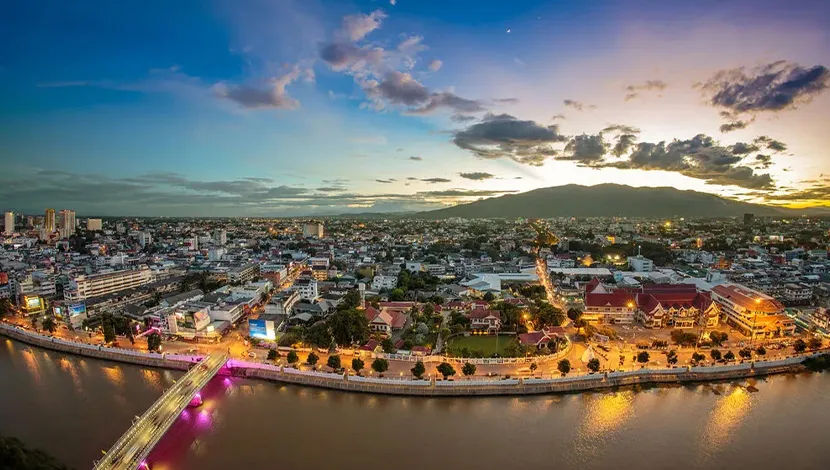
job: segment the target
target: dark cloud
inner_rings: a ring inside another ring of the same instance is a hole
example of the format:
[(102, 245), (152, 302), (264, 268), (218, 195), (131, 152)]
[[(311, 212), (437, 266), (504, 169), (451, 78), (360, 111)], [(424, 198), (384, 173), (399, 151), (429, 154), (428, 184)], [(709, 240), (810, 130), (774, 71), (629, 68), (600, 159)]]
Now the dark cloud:
[(601, 131), (604, 133), (631, 134), (640, 134), (641, 130), (639, 128), (632, 126), (616, 124), (613, 124), (608, 126)]
[(449, 109), (455, 113), (474, 113), (483, 112), (487, 110), (479, 100), (474, 100), (463, 98), (449, 92), (441, 92), (439, 93), (433, 93), (424, 105), (416, 109), (407, 110), (406, 114), (418, 115), (431, 113), (441, 108), (445, 108)]
[(408, 159), (412, 161), (422, 161), (423, 159), (422, 157), (418, 156), (410, 156)]
[(476, 117), (459, 114), (455, 114), (450, 117), (451, 121), (459, 123), (463, 123), (476, 120)]
[(389, 178), (391, 179), (375, 179), (376, 182), (384, 184), (390, 184), (396, 181), (394, 178)]
[(639, 96), (640, 92), (645, 91), (651, 91), (655, 90), (660, 91), (664, 90), (667, 86), (667, 84), (660, 80), (648, 80), (642, 84), (636, 85), (630, 85), (624, 88), (627, 93), (625, 97), (625, 101), (629, 101)]
[(778, 141), (767, 136), (760, 136), (752, 141), (756, 144), (764, 146), (767, 150), (771, 150), (775, 152), (783, 152), (787, 150), (787, 146), (782, 142)]
[(767, 155), (759, 154), (755, 157), (756, 166), (754, 167), (757, 169), (767, 169), (771, 166), (772, 162), (771, 160), (771, 156)]
[(574, 100), (568, 99), (564, 99), (563, 103), (566, 107), (570, 107), (578, 111), (582, 111), (587, 108), (588, 109), (593, 109), (597, 107), (594, 105), (590, 105)]
[(637, 136), (633, 134), (620, 134), (612, 150), (612, 154), (617, 157), (621, 157), (627, 153), (634, 146), (636, 142)]
[(480, 158), (491, 159), (507, 158), (520, 163), (539, 166), (558, 152), (551, 145), (567, 140), (558, 131), (558, 127), (554, 125), (544, 126), (529, 120), (521, 120), (506, 114), (497, 115), (487, 114), (482, 121), (454, 133), (453, 143), (460, 148), (471, 152)]
[(316, 188), (316, 191), (325, 192), (336, 192), (345, 191), (345, 187), (335, 186), (329, 186), (327, 187), (320, 187)]
[(424, 178), (420, 179), (420, 181), (425, 182), (432, 184), (443, 183), (448, 183), (452, 181), (449, 179), (439, 177), (435, 177), (433, 178)]
[(493, 102), (499, 104), (515, 104), (519, 103), (519, 99), (515, 98), (497, 98), (493, 99)]
[(280, 77), (272, 80), (267, 87), (261, 88), (246, 86), (231, 86), (221, 83), (214, 85), (213, 90), (216, 96), (232, 101), (245, 108), (254, 109), (262, 108), (295, 109), (299, 108), (299, 102), (287, 94), (286, 87), (304, 74), (308, 76), (310, 71), (304, 71), (299, 66), (295, 66), (289, 71)]
[(351, 43), (335, 42), (336, 43), (324, 44), (321, 48), (319, 54), (321, 59), (327, 63), (335, 70), (340, 71), (349, 69), (354, 70), (358, 70), (368, 66), (377, 65), (381, 63), (384, 57), (385, 51), (381, 48), (361, 47)]
[(562, 114), (558, 114), (553, 116), (552, 116), (551, 120), (554, 121), (558, 120), (562, 120), (566, 119), (566, 116)]
[(415, 177), (407, 177), (406, 179), (410, 181), (416, 181), (419, 179)]
[(759, 150), (758, 146), (754, 144), (749, 144), (741, 142), (738, 142), (730, 147), (731, 152), (736, 155), (745, 155)]
[(477, 181), (490, 179), (495, 178), (495, 175), (489, 173), (483, 172), (470, 172), (466, 173), (461, 173), (459, 174), (462, 178)]
[(752, 121), (737, 120), (729, 122), (722, 124), (719, 128), (720, 132), (725, 133), (731, 132), (737, 130), (744, 129), (750, 125)]
[(596, 135), (588, 135), (584, 134), (575, 136), (568, 142), (562, 155), (555, 157), (559, 160), (571, 160), (586, 164), (597, 162), (602, 160), (607, 151), (607, 145), (604, 141), (601, 133)]
[(364, 91), (374, 103), (376, 108), (381, 109), (390, 104), (407, 107), (405, 113), (415, 115), (429, 114), (441, 108), (446, 108), (458, 114), (482, 112), (487, 109), (477, 100), (466, 99), (449, 92), (443, 92), (433, 93), (408, 73), (395, 71), (391, 71), (386, 74), (380, 82), (372, 80), (365, 82)]
[(751, 68), (742, 67), (719, 72), (704, 83), (698, 85), (701, 91), (711, 105), (736, 113), (775, 112), (791, 108), (810, 102), (830, 85), (830, 72), (826, 67), (819, 65), (808, 67), (785, 61), (778, 61), (767, 65)]
[(689, 177), (703, 180), (711, 184), (732, 185), (750, 189), (769, 189), (773, 187), (772, 178), (767, 174), (756, 174), (751, 167), (737, 165), (744, 157), (733, 153), (734, 146), (722, 146), (711, 137), (700, 134), (689, 140), (675, 140), (669, 143), (664, 142), (656, 143), (642, 142), (636, 145), (626, 161), (609, 163), (593, 166), (630, 169), (674, 171)]

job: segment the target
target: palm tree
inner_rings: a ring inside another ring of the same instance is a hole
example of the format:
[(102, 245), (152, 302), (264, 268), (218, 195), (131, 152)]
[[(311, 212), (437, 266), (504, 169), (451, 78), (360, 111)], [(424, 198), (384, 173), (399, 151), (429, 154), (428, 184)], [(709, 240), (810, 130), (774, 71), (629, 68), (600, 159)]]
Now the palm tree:
[(32, 328), (36, 331), (38, 330), (38, 317), (36, 316), (32, 316), (31, 319), (31, 324)]

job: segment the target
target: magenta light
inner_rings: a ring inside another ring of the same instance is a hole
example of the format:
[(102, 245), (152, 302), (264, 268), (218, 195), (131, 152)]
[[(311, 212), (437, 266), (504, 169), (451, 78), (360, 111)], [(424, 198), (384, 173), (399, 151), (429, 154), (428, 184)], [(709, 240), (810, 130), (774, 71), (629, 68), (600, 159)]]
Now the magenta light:
[(202, 398), (201, 394), (200, 393), (196, 393), (194, 398), (197, 399), (201, 400)]

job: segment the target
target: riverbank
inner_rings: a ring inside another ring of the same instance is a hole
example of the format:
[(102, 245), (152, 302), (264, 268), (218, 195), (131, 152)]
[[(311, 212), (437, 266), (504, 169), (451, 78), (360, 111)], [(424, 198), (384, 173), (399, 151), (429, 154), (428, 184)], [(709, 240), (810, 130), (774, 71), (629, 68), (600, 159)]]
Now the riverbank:
[[(344, 391), (393, 395), (420, 396), (476, 396), (521, 395), (580, 392), (638, 385), (705, 382), (743, 379), (782, 373), (799, 372), (805, 370), (802, 362), (815, 354), (790, 357), (778, 360), (752, 362), (729, 365), (659, 369), (648, 369), (546, 378), (514, 378), (497, 380), (480, 378), (443, 381), (432, 378), (425, 380), (351, 376), (344, 374), (300, 370), (276, 365), (229, 360), (228, 367), (234, 376), (272, 381)], [(42, 335), (5, 324), (0, 324), (0, 334), (22, 342), (47, 349), (101, 359), (153, 367), (184, 370), (201, 358), (196, 356), (148, 353), (76, 343)]]

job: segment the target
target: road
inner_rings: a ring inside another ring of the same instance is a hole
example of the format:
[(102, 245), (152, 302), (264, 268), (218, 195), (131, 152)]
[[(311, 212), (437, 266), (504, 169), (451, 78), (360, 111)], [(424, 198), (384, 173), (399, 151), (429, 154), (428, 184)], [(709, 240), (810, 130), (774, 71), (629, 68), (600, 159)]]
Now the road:
[(169, 389), (138, 419), (131, 426), (94, 467), (96, 469), (118, 469), (131, 470), (145, 466), (143, 460), (183, 410), (191, 401), (198, 392), (216, 373), (225, 363), (228, 358), (226, 354), (209, 355), (201, 362), (192, 368)]

